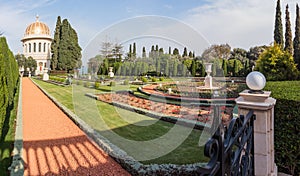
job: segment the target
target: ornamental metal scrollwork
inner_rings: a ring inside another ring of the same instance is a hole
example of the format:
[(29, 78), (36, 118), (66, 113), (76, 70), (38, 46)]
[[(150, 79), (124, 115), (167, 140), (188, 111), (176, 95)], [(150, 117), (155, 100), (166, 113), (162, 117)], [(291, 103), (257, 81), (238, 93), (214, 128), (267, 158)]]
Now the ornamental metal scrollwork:
[(211, 172), (206, 174), (201, 171), (201, 175), (218, 175), (222, 176), (226, 175), (239, 176), (249, 176), (254, 175), (254, 136), (253, 132), (254, 130), (253, 123), (255, 119), (255, 116), (251, 110), (246, 116), (240, 115), (240, 118), (233, 118), (230, 122), (228, 126), (220, 124), (217, 130), (214, 134), (208, 141), (205, 145), (204, 154), (211, 159), (210, 160), (205, 168)]

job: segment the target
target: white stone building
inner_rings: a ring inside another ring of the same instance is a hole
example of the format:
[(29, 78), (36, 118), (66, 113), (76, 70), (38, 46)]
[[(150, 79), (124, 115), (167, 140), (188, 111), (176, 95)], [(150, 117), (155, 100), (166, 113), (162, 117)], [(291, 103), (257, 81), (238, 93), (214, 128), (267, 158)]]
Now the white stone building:
[(35, 22), (29, 25), (26, 29), (24, 36), (21, 40), (21, 41), (23, 45), (23, 54), (24, 54), (26, 58), (30, 56), (35, 60), (37, 61), (37, 67), (35, 73), (36, 75), (41, 74), (43, 74), (45, 69), (50, 69), (50, 63), (51, 51), (50, 46), (51, 48), (52, 36), (51, 38), (49, 27), (44, 23), (39, 21), (39, 17), (37, 16)]

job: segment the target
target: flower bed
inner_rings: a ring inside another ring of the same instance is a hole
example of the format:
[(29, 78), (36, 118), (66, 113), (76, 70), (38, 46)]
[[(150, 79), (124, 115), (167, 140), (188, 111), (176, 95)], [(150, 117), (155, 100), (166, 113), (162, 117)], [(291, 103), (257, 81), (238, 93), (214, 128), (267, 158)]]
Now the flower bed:
[[(158, 102), (153, 101), (137, 97), (127, 92), (121, 92), (117, 93), (106, 93), (97, 95), (97, 99), (104, 102), (116, 105), (116, 104), (120, 105), (127, 105), (143, 110), (161, 114), (161, 116), (165, 116), (178, 118), (190, 120), (205, 123), (211, 123), (212, 117), (214, 116), (213, 107), (211, 106), (189, 105), (181, 106), (177, 105)], [(231, 119), (232, 107), (221, 106), (220, 110), (222, 119), (225, 123)]]

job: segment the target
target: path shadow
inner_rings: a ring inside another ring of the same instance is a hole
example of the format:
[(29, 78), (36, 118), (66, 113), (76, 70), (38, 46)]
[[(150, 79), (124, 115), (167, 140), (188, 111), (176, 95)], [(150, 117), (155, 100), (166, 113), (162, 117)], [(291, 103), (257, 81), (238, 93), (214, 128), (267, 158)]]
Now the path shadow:
[(23, 153), (24, 161), (26, 161), (24, 169), (24, 175), (92, 175), (130, 175), (125, 171), (114, 161), (106, 154), (90, 142), (90, 140), (85, 136), (77, 136), (73, 137), (58, 139), (43, 140), (31, 141), (23, 141)]

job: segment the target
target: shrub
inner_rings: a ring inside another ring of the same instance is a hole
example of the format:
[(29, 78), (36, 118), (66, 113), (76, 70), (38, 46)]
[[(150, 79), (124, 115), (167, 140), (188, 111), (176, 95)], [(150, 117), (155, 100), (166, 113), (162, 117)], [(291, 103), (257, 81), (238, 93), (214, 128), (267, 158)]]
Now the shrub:
[(151, 81), (154, 82), (156, 82), (158, 80), (154, 77), (152, 77)]
[(124, 85), (129, 85), (129, 80), (124, 80)]
[(58, 81), (62, 83), (65, 83), (66, 79), (64, 78), (58, 78)]
[(165, 78), (161, 77), (160, 76), (159, 81), (164, 81), (164, 79)]
[(143, 83), (144, 81), (144, 83), (148, 82), (148, 79), (146, 77), (142, 77), (141, 79)]
[(95, 82), (95, 89), (99, 89), (100, 87), (100, 83), (99, 82)]
[(116, 82), (115, 81), (111, 81), (110, 84), (110, 86), (116, 86)]
[(78, 80), (76, 82), (77, 85), (82, 85), (82, 81)]
[(84, 87), (85, 87), (89, 88), (90, 86), (90, 82), (86, 81), (85, 83), (84, 81)]
[(282, 51), (280, 46), (275, 44), (275, 45), (268, 48), (259, 56), (259, 58), (256, 63), (256, 68), (254, 68), (262, 73), (263, 73), (267, 80), (275, 80), (273, 81), (280, 80), (296, 80), (299, 75), (299, 71), (298, 71), (292, 55), (286, 51)]

